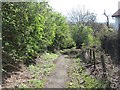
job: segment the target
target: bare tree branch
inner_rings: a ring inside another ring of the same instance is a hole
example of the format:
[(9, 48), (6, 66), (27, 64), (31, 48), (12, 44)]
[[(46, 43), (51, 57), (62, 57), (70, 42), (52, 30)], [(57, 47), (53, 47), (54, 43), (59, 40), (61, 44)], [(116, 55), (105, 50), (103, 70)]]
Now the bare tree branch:
[(78, 9), (72, 9), (71, 13), (70, 11), (69, 14), (68, 21), (73, 23), (76, 24), (81, 24), (90, 26), (92, 24), (96, 21), (96, 14), (92, 13), (87, 10), (83, 9), (85, 8), (81, 9), (77, 8)]
[(107, 15), (105, 9), (104, 11), (104, 15), (105, 15), (107, 19), (106, 24), (109, 29), (109, 15)]

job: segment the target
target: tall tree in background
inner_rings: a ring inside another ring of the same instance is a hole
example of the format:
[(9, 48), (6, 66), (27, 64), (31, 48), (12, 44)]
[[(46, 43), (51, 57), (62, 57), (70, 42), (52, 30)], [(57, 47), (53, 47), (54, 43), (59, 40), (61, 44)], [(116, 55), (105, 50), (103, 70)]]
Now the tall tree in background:
[(83, 24), (85, 26), (90, 26), (93, 30), (95, 36), (96, 31), (95, 30), (96, 26), (95, 28), (96, 18), (96, 14), (84, 9), (85, 8), (81, 9), (77, 8), (78, 9), (72, 9), (71, 12), (68, 13), (68, 22), (72, 24), (77, 24), (79, 26), (81, 24)]
[(95, 41), (95, 39), (93, 35), (97, 32), (95, 31), (94, 31), (96, 27), (94, 26), (96, 22), (96, 14), (94, 13), (92, 13), (87, 10), (83, 9), (84, 10), (80, 9), (73, 9), (69, 14), (68, 20), (71, 31), (71, 33), (72, 37), (75, 42), (77, 46), (77, 48), (80, 48), (81, 47), (83, 43), (87, 46), (91, 46), (93, 45), (93, 41)]
[(105, 10), (104, 9), (104, 14), (106, 18), (106, 24), (109, 29), (109, 15), (107, 15)]
[(78, 9), (80, 8), (71, 10), (70, 14), (69, 12), (68, 15), (68, 22), (70, 22), (76, 24), (82, 24), (87, 26), (91, 26), (96, 20), (96, 14), (94, 13), (88, 12), (90, 11), (83, 9)]

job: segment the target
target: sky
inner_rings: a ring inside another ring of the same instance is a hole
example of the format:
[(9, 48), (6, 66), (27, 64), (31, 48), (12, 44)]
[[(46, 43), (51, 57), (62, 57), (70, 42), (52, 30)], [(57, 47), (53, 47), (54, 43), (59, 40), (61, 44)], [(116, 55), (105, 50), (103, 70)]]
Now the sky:
[(118, 3), (120, 0), (47, 0), (52, 7), (52, 8), (66, 16), (68, 15), (68, 11), (69, 13), (74, 7), (75, 9), (79, 7), (80, 8), (85, 8), (85, 10), (89, 10), (89, 11), (97, 14), (97, 22), (104, 22), (106, 21), (106, 17), (103, 15), (104, 11), (105, 10), (106, 10), (106, 14), (109, 15), (110, 19), (111, 24), (112, 23), (116, 22), (114, 21), (116, 20), (111, 17), (113, 13), (114, 14), (118, 9)]

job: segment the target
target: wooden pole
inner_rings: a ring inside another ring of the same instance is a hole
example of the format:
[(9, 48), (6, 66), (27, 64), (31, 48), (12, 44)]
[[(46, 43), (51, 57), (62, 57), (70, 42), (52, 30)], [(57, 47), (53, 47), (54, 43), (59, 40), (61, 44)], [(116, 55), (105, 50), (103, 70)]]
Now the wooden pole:
[(95, 50), (93, 48), (93, 55), (94, 67), (94, 71), (96, 68), (96, 64), (95, 66), (96, 61), (95, 60)]
[(92, 49), (90, 47), (90, 61), (92, 58)]
[(106, 77), (106, 73), (105, 75), (106, 72), (106, 69), (104, 56), (102, 53), (101, 57), (101, 61), (103, 70), (103, 77)]
[(118, 64), (119, 72), (118, 70), (119, 80), (119, 90), (120, 88), (120, 24), (119, 24), (118, 37)]

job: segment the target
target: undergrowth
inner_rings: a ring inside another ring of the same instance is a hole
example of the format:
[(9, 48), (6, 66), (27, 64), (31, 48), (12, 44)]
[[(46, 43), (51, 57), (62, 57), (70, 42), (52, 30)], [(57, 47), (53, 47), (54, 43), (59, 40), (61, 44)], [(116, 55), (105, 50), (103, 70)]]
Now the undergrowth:
[(85, 68), (82, 64), (81, 60), (78, 58), (79, 59), (74, 59), (73, 63), (72, 64), (70, 68), (69, 66), (68, 75), (70, 80), (69, 81), (67, 84), (67, 88), (106, 88), (107, 82), (106, 81), (97, 79), (91, 75), (90, 74), (88, 71), (86, 74), (86, 69)]
[(30, 87), (35, 88), (43, 88), (46, 81), (46, 78), (45, 77), (49, 75), (50, 75), (50, 74), (53, 70), (55, 67), (55, 63), (54, 63), (58, 57), (59, 55), (52, 53), (45, 53), (41, 55), (39, 60), (37, 64), (35, 65), (30, 65), (28, 68), (30, 74), (32, 78), (32, 79), (29, 80), (24, 83), (19, 84), (19, 86), (17, 87), (22, 88), (32, 88)]

